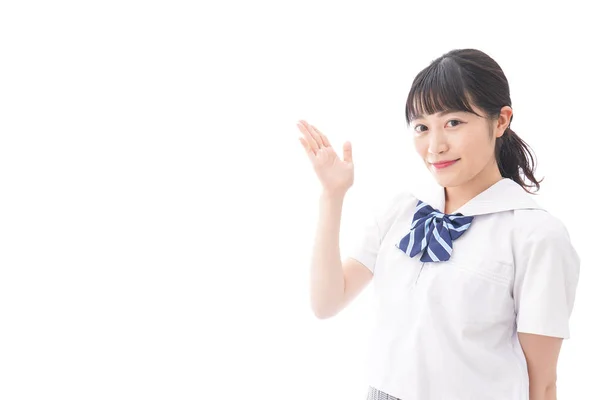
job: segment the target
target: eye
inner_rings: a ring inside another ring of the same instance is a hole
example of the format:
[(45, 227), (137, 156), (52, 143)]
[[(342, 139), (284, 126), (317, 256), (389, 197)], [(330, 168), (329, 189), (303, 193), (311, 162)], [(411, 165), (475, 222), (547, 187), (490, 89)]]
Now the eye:
[[(428, 128), (424, 125), (420, 124), (417, 125), (415, 125), (414, 130), (417, 134), (421, 134), (425, 132), (425, 130), (421, 130), (418, 128), (422, 127), (426, 129)], [(452, 119), (454, 120), (449, 120), (448, 123), (451, 124), (450, 128), (451, 127), (455, 127), (461, 124), (463, 124), (463, 122), (458, 120)], [(455, 123), (456, 124), (451, 125), (453, 124), (451, 123)]]
[(414, 128), (415, 132), (421, 134), (419, 133), (423, 133), (424, 132), (418, 129), (420, 127), (425, 127), (424, 125), (420, 124), (418, 126), (417, 124)]

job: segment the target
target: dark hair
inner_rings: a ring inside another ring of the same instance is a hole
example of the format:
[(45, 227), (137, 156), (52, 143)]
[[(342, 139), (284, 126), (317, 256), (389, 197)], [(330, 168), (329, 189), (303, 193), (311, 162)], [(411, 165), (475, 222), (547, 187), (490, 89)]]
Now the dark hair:
[[(510, 92), (508, 82), (500, 66), (489, 56), (480, 50), (472, 49), (458, 49), (450, 51), (433, 61), (415, 77), (407, 99), (405, 112), (407, 125), (421, 114), (433, 114), (444, 111), (465, 111), (478, 115), (470, 105), (474, 105), (488, 114), (482, 117), (490, 119), (498, 117), (503, 106), (511, 106)], [(512, 115), (509, 124), (503, 135), (496, 139), (495, 150), (496, 159), (500, 172), (503, 177), (512, 179), (530, 193), (528, 189), (534, 187), (539, 190), (541, 180), (537, 180), (534, 175), (535, 162), (532, 150), (509, 126), (513, 119)], [(526, 184), (523, 177), (527, 178), (530, 184)]]

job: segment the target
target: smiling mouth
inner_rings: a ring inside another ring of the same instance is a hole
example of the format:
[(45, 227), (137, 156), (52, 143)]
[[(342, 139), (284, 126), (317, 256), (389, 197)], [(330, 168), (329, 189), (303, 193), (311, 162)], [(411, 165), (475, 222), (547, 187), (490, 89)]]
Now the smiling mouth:
[(433, 167), (437, 169), (441, 169), (446, 168), (454, 164), (461, 159), (455, 159), (457, 160), (438, 162), (434, 163), (430, 163)]

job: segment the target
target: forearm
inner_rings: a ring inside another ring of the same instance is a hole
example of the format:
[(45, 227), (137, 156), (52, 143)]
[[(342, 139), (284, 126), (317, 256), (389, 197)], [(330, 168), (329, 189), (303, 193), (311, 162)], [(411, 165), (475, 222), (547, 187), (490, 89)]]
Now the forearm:
[(319, 200), (319, 214), (311, 262), (311, 305), (314, 313), (321, 317), (327, 317), (334, 313), (343, 297), (344, 287), (344, 280), (339, 243), (342, 209), (344, 195), (338, 195), (323, 193)]
[(529, 400), (557, 400), (557, 392), (555, 384), (547, 385), (537, 385), (530, 383), (530, 391)]

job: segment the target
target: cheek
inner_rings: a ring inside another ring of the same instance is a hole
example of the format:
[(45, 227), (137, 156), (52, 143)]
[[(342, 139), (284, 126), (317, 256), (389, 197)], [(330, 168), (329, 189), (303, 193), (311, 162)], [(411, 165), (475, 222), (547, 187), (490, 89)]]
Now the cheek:
[(462, 154), (471, 159), (475, 163), (482, 164), (488, 162), (490, 157), (493, 156), (494, 144), (485, 137), (485, 138), (482, 137), (477, 140), (473, 140), (464, 142), (461, 149)]
[(413, 141), (414, 147), (417, 153), (421, 158), (425, 158), (427, 154), (428, 150), (428, 143), (424, 140), (418, 138), (414, 138)]

